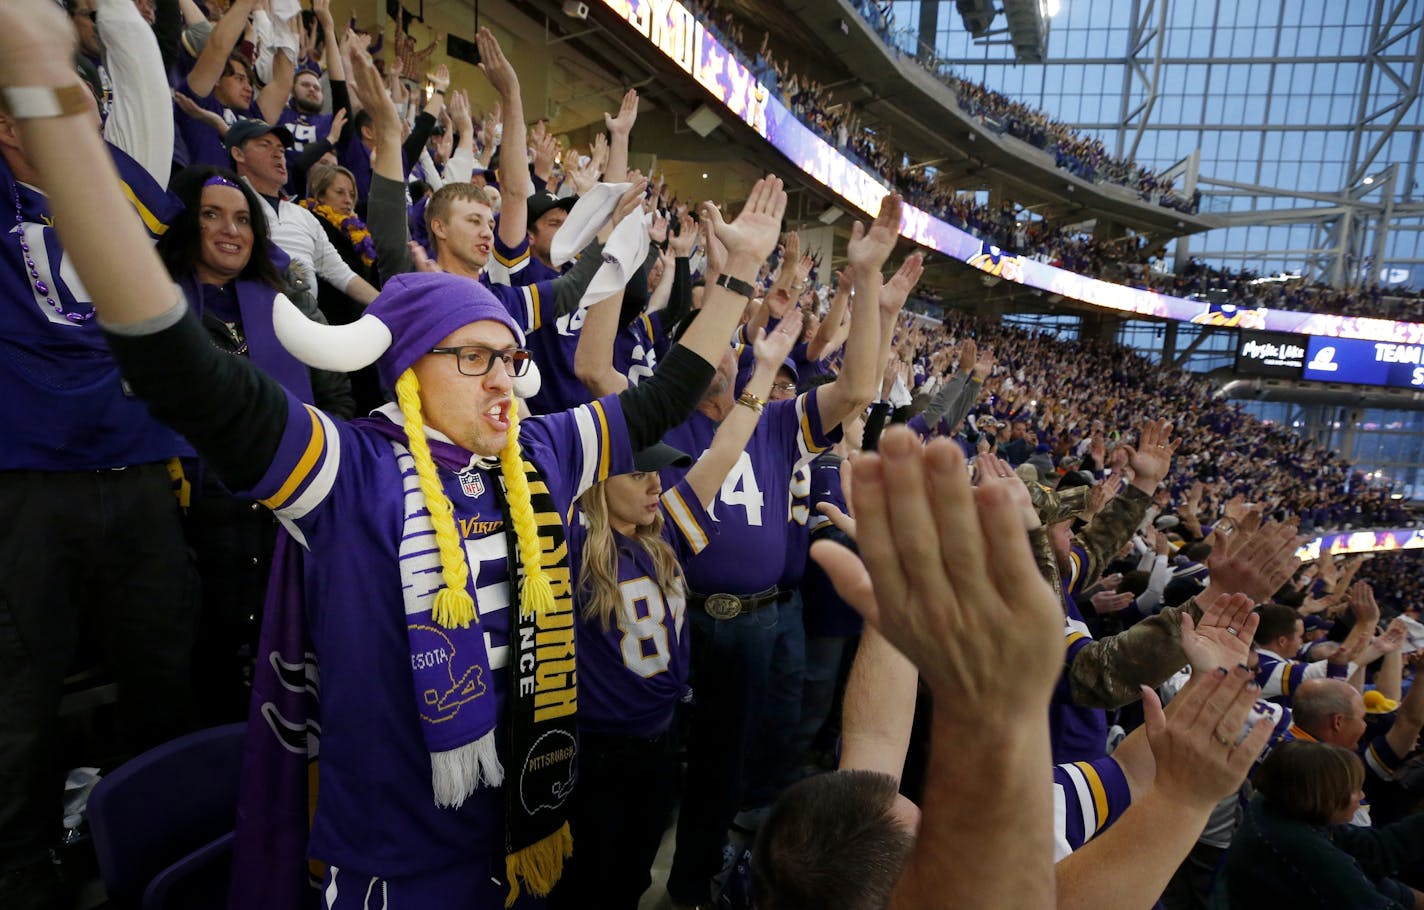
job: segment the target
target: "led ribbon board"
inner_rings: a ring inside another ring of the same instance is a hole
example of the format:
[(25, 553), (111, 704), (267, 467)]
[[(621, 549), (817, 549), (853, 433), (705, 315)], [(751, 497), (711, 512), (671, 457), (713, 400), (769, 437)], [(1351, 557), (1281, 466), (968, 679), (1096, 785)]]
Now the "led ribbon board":
[[(852, 207), (873, 216), (888, 187), (804, 125), (678, 0), (600, 0), (662, 54), (700, 84), (726, 110), (752, 128), (807, 175), (831, 190)], [(1183, 299), (1094, 279), (1002, 250), (906, 202), (900, 235), (997, 277), (1096, 306), (1139, 315), (1207, 325), (1424, 345), (1424, 324), (1382, 319), (1241, 307)]]
[(1323, 555), (1338, 555), (1358, 553), (1389, 552), (1424, 549), (1424, 530), (1402, 528), (1383, 530), (1367, 530), (1329, 534), (1314, 538), (1301, 547), (1295, 554), (1304, 561), (1311, 561)]

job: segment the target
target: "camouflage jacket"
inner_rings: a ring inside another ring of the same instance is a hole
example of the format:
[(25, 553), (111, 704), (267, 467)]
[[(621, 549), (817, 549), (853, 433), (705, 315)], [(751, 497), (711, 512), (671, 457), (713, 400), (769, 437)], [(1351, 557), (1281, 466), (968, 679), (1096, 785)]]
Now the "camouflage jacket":
[[(1082, 706), (1108, 709), (1131, 703), (1140, 698), (1139, 685), (1158, 686), (1188, 662), (1180, 642), (1180, 613), (1186, 609), (1196, 621), (1201, 611), (1193, 599), (1179, 608), (1166, 608), (1115, 636), (1089, 642), (1072, 654), (1068, 671), (1073, 702)], [(1130, 485), (1106, 504), (1102, 510), (1073, 540), (1086, 556), (1080, 570), (1080, 588), (1093, 584), (1101, 574), (1103, 568), (1130, 538), (1151, 504), (1150, 496)], [(1040, 570), (1061, 600), (1064, 589), (1046, 528), (1031, 533), (1031, 541)]]

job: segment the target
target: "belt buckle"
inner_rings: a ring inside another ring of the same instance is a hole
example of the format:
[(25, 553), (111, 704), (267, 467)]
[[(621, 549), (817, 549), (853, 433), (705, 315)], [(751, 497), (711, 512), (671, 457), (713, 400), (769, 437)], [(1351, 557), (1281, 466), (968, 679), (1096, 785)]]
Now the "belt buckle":
[(708, 596), (704, 603), (704, 610), (715, 619), (722, 620), (729, 620), (735, 618), (742, 613), (742, 607), (741, 598), (734, 595), (720, 593)]

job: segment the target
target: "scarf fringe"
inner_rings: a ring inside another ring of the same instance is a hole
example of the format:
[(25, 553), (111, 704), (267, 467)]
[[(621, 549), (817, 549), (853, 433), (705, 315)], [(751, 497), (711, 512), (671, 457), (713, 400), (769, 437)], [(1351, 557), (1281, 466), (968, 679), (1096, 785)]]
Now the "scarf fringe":
[(503, 784), (504, 770), (498, 756), (495, 731), (491, 731), (475, 741), (451, 750), (431, 753), (432, 781), (436, 805), (445, 808), (458, 808), (479, 787), (497, 787)]
[(506, 908), (512, 907), (521, 893), (520, 878), (532, 894), (537, 897), (544, 897), (550, 892), (561, 877), (564, 861), (573, 855), (573, 842), (570, 825), (566, 822), (554, 833), (506, 857), (507, 878), (510, 890), (505, 903)]

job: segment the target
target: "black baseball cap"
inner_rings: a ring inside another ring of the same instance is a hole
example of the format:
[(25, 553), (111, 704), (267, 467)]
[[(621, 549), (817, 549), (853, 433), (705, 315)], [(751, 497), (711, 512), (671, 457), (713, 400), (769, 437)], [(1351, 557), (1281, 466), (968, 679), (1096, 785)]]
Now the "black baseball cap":
[(566, 212), (571, 211), (578, 199), (577, 195), (560, 198), (549, 192), (543, 192), (530, 197), (527, 203), (528, 218), (527, 223), (532, 228), (536, 221), (546, 213), (555, 209), (562, 209)]
[(251, 139), (255, 139), (273, 132), (288, 149), (293, 145), (294, 139), (290, 131), (282, 126), (274, 126), (264, 121), (256, 119), (245, 119), (238, 121), (230, 126), (224, 140), (226, 147), (230, 150), (243, 144)]
[(665, 467), (673, 466), (683, 468), (690, 467), (693, 462), (692, 457), (686, 453), (669, 445), (659, 442), (638, 451), (634, 456), (634, 470), (640, 472), (647, 472), (658, 471)]

